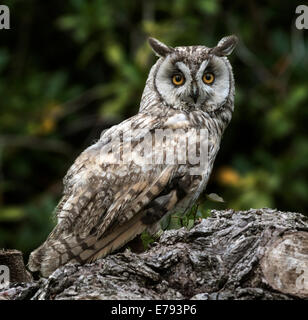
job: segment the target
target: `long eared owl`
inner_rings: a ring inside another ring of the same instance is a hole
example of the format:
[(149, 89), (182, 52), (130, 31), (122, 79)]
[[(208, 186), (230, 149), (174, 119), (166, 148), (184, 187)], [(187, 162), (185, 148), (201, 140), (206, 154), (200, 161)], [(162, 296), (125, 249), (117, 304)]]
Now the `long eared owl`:
[[(65, 176), (63, 196), (56, 209), (57, 224), (44, 243), (31, 254), (28, 266), (31, 271), (39, 271), (43, 276), (47, 276), (60, 266), (69, 263), (89, 263), (118, 249), (144, 231), (154, 233), (162, 218), (174, 211), (184, 211), (189, 209), (207, 185), (223, 133), (231, 119), (234, 106), (234, 80), (231, 66), (226, 56), (232, 52), (238, 39), (232, 35), (221, 39), (215, 47), (211, 48), (204, 46), (170, 47), (153, 38), (148, 39), (150, 46), (159, 58), (150, 71), (141, 100), (139, 113), (102, 133), (101, 138), (94, 144), (81, 153)], [(207, 158), (201, 167), (201, 155), (203, 148)], [(198, 161), (188, 161), (193, 153)], [(202, 136), (201, 130), (207, 133)]]

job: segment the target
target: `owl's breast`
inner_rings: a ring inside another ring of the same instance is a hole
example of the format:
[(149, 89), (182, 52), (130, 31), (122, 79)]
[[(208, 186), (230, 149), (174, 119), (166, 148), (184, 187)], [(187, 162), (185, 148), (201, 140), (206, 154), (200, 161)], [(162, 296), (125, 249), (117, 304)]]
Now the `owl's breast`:
[(191, 126), (190, 122), (186, 114), (181, 112), (182, 113), (176, 113), (169, 117), (167, 119), (164, 124), (165, 127), (167, 128), (174, 129), (187, 128)]

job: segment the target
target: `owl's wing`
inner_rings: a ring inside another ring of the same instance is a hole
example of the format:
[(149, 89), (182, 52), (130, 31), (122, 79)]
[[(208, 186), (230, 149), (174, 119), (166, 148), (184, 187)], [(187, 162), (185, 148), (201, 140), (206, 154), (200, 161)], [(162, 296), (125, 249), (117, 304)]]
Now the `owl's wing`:
[[(107, 160), (108, 154), (101, 154), (101, 148), (108, 139), (111, 133), (120, 129), (125, 131), (128, 125), (140, 128), (149, 126), (153, 128), (159, 125), (159, 119), (138, 115), (123, 123), (105, 134), (100, 141), (83, 152), (77, 159), (65, 178), (65, 188), (63, 202), (58, 210), (58, 223), (44, 244), (30, 255), (29, 266), (32, 271), (40, 271), (44, 275), (48, 275), (59, 266), (69, 262), (76, 262), (85, 263), (104, 256), (120, 247), (145, 230), (149, 225), (158, 221), (167, 211), (171, 210), (178, 201), (185, 187), (179, 188), (177, 186), (186, 182), (177, 183), (184, 177), (178, 174), (178, 165), (164, 165), (158, 166), (151, 170), (144, 170), (139, 166), (129, 167), (125, 164), (109, 164)], [(117, 173), (126, 172), (122, 176)], [(118, 146), (123, 147), (124, 142)], [(138, 140), (142, 139), (141, 135)]]
[[(119, 248), (139, 234), (146, 230), (148, 226), (160, 220), (164, 214), (172, 208), (176, 203), (178, 199), (174, 190), (169, 191), (165, 196), (160, 196), (168, 187), (176, 170), (175, 167), (170, 166), (166, 168), (154, 179), (149, 176), (145, 179), (128, 188), (126, 192), (117, 199), (108, 210), (104, 218), (98, 228), (97, 241), (94, 246), (96, 250), (91, 250), (86, 253), (83, 251), (83, 256), (89, 261), (93, 261)], [(155, 199), (160, 199), (160, 202), (155, 201)]]

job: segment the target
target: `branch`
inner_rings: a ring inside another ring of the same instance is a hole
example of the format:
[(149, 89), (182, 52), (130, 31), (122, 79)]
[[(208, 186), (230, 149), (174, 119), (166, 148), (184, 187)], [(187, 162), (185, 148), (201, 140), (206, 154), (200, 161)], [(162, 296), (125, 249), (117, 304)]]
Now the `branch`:
[(138, 254), (128, 251), (110, 255), (91, 264), (84, 265), (70, 264), (58, 269), (47, 279), (25, 284), (16, 284), (0, 293), (0, 298), (13, 299), (161, 299), (204, 299), (208, 300), (243, 299), (308, 299), (308, 218), (298, 213), (284, 212), (265, 208), (256, 210), (242, 211), (227, 210), (223, 211), (212, 211), (211, 217), (203, 220), (190, 230), (183, 228), (164, 232), (159, 240), (148, 251)]

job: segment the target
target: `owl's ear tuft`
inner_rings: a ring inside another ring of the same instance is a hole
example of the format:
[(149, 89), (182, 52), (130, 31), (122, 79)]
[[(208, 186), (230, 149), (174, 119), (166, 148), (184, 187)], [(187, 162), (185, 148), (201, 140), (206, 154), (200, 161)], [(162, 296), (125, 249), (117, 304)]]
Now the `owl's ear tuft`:
[(149, 43), (152, 49), (156, 55), (160, 57), (164, 57), (168, 54), (172, 53), (174, 50), (173, 48), (166, 45), (158, 40), (154, 38), (150, 37), (148, 40)]
[(211, 53), (216, 55), (219, 56), (226, 56), (231, 54), (236, 46), (238, 42), (238, 38), (234, 35), (230, 35), (230, 36), (223, 37), (218, 43), (217, 46), (211, 49)]

